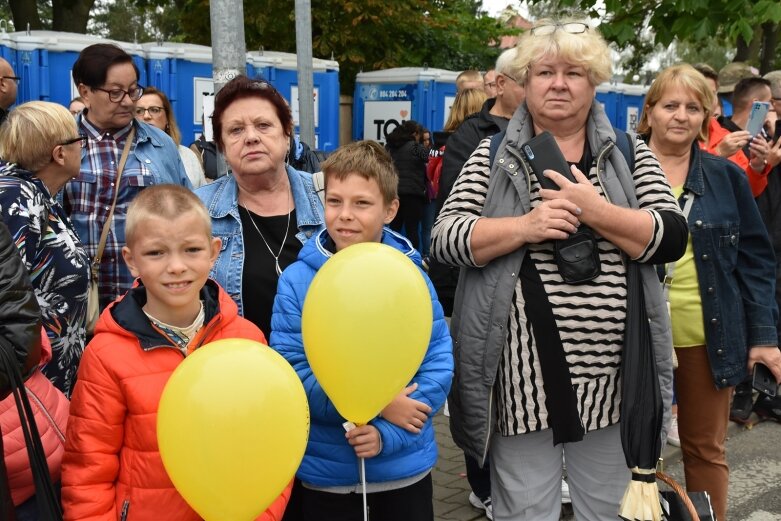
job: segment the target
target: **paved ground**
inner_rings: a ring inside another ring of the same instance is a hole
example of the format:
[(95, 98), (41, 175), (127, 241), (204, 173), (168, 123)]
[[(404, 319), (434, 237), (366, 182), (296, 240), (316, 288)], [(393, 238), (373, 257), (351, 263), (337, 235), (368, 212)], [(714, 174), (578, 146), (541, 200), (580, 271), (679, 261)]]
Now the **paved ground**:
[[(781, 425), (767, 421), (748, 431), (731, 422), (728, 443), (728, 457), (732, 472), (730, 482), (730, 521), (781, 521)], [(455, 445), (449, 432), (448, 419), (440, 412), (434, 420), (440, 452), (439, 459), (433, 473), (434, 493), (434, 509), (436, 520), (455, 520), (459, 521), (486, 520), (481, 512), (473, 508), (468, 502), (469, 488), (465, 473), (463, 454)], [(683, 484), (683, 474), (680, 450), (668, 444), (663, 453), (667, 472)], [(566, 506), (562, 510), (561, 521), (570, 521), (574, 519), (570, 507)]]

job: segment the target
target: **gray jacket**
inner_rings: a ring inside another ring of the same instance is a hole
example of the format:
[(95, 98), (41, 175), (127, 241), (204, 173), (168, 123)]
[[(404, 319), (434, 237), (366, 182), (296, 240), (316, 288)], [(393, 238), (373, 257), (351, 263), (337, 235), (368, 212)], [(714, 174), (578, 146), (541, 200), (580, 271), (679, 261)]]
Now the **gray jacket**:
[[(457, 289), (451, 328), (454, 349), (455, 373), (449, 401), (451, 431), (456, 444), (479, 461), (484, 462), (497, 413), (493, 399), (493, 391), (506, 334), (504, 330), (507, 325), (514, 289), (527, 247), (522, 247), (513, 252), (495, 259), (483, 268), (462, 268)], [(531, 210), (526, 171), (528, 166), (521, 158), (520, 146), (533, 136), (532, 120), (523, 104), (509, 123), (506, 136), (499, 148), (492, 166), (490, 180), (482, 215), (486, 217), (502, 217), (523, 215)], [(605, 192), (612, 203), (624, 207), (638, 207), (632, 176), (624, 157), (616, 147), (613, 128), (599, 103), (594, 101), (587, 124), (587, 136)], [(672, 395), (672, 339), (669, 316), (654, 265), (642, 264), (641, 268), (646, 304), (665, 413), (662, 441), (666, 438), (666, 426), (669, 420)]]

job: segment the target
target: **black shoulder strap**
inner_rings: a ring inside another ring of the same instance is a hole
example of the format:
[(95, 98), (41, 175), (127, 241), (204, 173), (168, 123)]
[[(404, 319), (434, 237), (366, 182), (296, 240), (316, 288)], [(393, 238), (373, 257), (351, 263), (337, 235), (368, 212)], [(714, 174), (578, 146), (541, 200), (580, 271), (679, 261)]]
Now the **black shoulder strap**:
[(616, 136), (616, 145), (623, 155), (629, 167), (630, 172), (634, 172), (635, 168), (635, 150), (633, 140), (629, 133), (616, 128), (613, 129)]
[(489, 151), (489, 167), (492, 167), (496, 154), (501, 143), (505, 136), (506, 132), (504, 129), (500, 132), (492, 136), (491, 139)]

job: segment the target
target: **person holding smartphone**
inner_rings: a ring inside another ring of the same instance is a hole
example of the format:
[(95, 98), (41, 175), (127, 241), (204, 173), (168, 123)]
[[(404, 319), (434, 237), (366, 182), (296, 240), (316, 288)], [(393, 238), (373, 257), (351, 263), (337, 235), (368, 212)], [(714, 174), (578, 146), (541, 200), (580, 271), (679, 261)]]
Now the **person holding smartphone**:
[(766, 297), (775, 291), (776, 265), (772, 249), (744, 174), (734, 163), (701, 150), (700, 143), (706, 139), (713, 96), (703, 76), (688, 64), (667, 68), (658, 75), (646, 96), (638, 130), (658, 159), (687, 219), (690, 231), (685, 254), (680, 260), (660, 266), (665, 275), (665, 291), (671, 314), (673, 342), (679, 363), (675, 376), (679, 412), (678, 423), (687, 489), (691, 491), (708, 491), (718, 520), (726, 519), (729, 475), (725, 445), (732, 388), (753, 371), (755, 364), (762, 363), (771, 370), (776, 381), (781, 381), (781, 352), (778, 348), (778, 306)]

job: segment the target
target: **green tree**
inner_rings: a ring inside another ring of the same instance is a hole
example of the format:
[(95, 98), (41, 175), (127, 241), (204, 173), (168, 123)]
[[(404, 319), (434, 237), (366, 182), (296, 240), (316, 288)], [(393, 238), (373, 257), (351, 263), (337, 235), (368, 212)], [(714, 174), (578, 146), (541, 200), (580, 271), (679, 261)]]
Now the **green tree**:
[[(579, 8), (593, 17), (602, 20), (600, 28), (607, 39), (614, 42), (621, 48), (631, 46), (639, 55), (654, 47), (642, 43), (642, 32), (637, 28), (648, 27), (653, 31), (653, 43), (667, 47), (672, 41), (687, 42), (703, 45), (712, 37), (725, 39), (735, 46), (735, 59), (746, 61), (758, 66), (763, 73), (777, 65), (779, 34), (781, 27), (781, 3), (776, 0), (650, 0), (560, 0), (562, 6)], [(533, 4), (548, 0), (528, 0)]]
[[(492, 64), (499, 52), (491, 45), (506, 33), (494, 19), (481, 12), (481, 2), (473, 0), (409, 0), (402, 2), (388, 2), (384, 0), (312, 0), (312, 26), (313, 54), (318, 57), (334, 58), (340, 65), (340, 83), (343, 94), (352, 94), (356, 74), (362, 70), (368, 71), (399, 66), (429, 66), (458, 70), (471, 67), (486, 68)], [(244, 3), (245, 35), (248, 50), (269, 49), (286, 52), (295, 52), (295, 25), (293, 3), (276, 0), (254, 0)], [(186, 41), (210, 45), (209, 17), (202, 14), (209, 11), (208, 0), (187, 0), (180, 18)]]
[(153, 2), (134, 0), (98, 0), (93, 10), (88, 29), (90, 33), (105, 37), (123, 41), (177, 41), (181, 36), (181, 29), (179, 21), (180, 7), (175, 0), (157, 0)]

